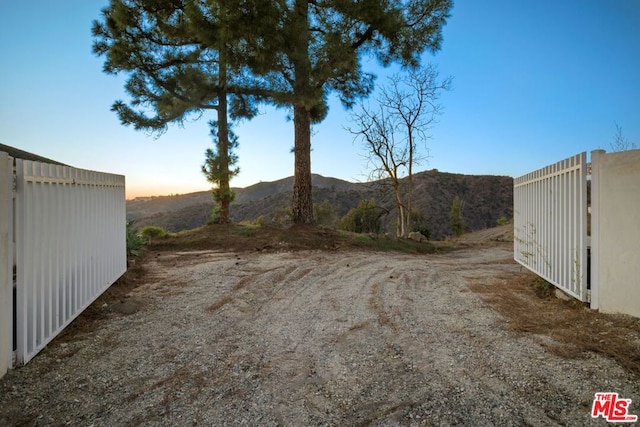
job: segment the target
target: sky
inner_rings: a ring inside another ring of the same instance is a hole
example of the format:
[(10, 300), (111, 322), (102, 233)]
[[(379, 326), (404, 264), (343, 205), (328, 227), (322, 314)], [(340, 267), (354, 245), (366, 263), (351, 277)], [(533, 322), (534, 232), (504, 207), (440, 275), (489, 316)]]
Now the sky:
[[(456, 0), (443, 34), (443, 48), (434, 55), (424, 54), (423, 62), (436, 64), (442, 77), (453, 76), (453, 90), (441, 94), (442, 113), (427, 142), (429, 159), (416, 170), (436, 169), (451, 173), (519, 176), (584, 151), (611, 149), (618, 123), (625, 137), (640, 146), (640, 0)], [(92, 54), (91, 24), (109, 2), (105, 0), (0, 0), (0, 142), (79, 168), (126, 175), (127, 197), (175, 194), (206, 190), (211, 188), (201, 171), (205, 150), (213, 145), (206, 122), (214, 117), (187, 120), (183, 127), (172, 126), (160, 138), (122, 125), (110, 108), (115, 99), (129, 100), (123, 88), (127, 75), (112, 76), (102, 72), (103, 59)], [(263, 181), (271, 181), (293, 175), (293, 124), (286, 111), (262, 106), (260, 117), (238, 124), (240, 174), (232, 180), (232, 186), (244, 187)], [(328, 117), (312, 129), (312, 173), (354, 181), (366, 181), (368, 174), (363, 148), (345, 128), (352, 125), (349, 113), (332, 97)], [(396, 69), (382, 69), (371, 60), (366, 70), (376, 72), (380, 84)]]

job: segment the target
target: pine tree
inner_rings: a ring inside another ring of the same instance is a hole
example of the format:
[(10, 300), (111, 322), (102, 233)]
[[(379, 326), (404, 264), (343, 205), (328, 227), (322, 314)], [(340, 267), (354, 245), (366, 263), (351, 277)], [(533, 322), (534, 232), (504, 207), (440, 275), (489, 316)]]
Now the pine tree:
[(93, 22), (94, 53), (105, 57), (104, 71), (109, 74), (128, 73), (125, 89), (131, 97), (129, 105), (120, 99), (111, 106), (124, 125), (133, 125), (136, 130), (144, 130), (161, 135), (170, 123), (182, 124), (189, 115), (200, 115), (208, 111), (215, 111), (218, 120), (210, 122), (216, 141), (215, 152), (218, 178), (214, 181), (220, 204), (220, 223), (229, 221), (229, 205), (233, 195), (229, 190), (229, 179), (234, 175), (229, 169), (232, 147), (229, 140), (228, 118), (252, 118), (256, 113), (254, 93), (246, 88), (252, 85), (251, 75), (243, 60), (241, 35), (249, 33), (253, 24), (245, 15), (241, 7), (242, 1), (232, 0), (207, 1), (111, 0), (108, 6), (102, 10), (101, 20)]
[(238, 145), (238, 138), (230, 128), (228, 132), (228, 142), (226, 156), (220, 154), (219, 134), (214, 131), (219, 128), (215, 122), (209, 122), (212, 129), (211, 135), (218, 150), (207, 149), (205, 153), (205, 162), (202, 167), (202, 171), (208, 181), (214, 185), (212, 192), (214, 201), (216, 205), (214, 209), (213, 218), (214, 222), (223, 223), (229, 219), (229, 205), (235, 200), (235, 194), (229, 185), (231, 178), (239, 173), (240, 169), (237, 167), (231, 168), (238, 163), (238, 157), (234, 151)]
[[(351, 107), (357, 99), (368, 95), (373, 89), (374, 75), (363, 71), (361, 63), (364, 53), (374, 56), (385, 66), (397, 61), (408, 68), (418, 66), (422, 52), (439, 50), (442, 38), (441, 31), (452, 5), (452, 0), (327, 0), (322, 2), (313, 0), (112, 0), (103, 12), (103, 21), (93, 23), (94, 52), (107, 57), (104, 70), (109, 73), (125, 71), (131, 74), (125, 87), (133, 99), (130, 106), (119, 100), (112, 106), (124, 124), (132, 124), (137, 128), (163, 132), (169, 122), (182, 123), (187, 114), (217, 109), (219, 155), (228, 156), (226, 101), (231, 94), (231, 117), (252, 116), (255, 112), (253, 101), (259, 98), (293, 110), (294, 132), (294, 180), (292, 214), (295, 223), (313, 223), (313, 207), (311, 193), (311, 125), (324, 119), (328, 111), (327, 100), (330, 92), (336, 92), (345, 107)], [(248, 66), (254, 75), (247, 73)]]
[(441, 46), (441, 30), (448, 16), (452, 4), (451, 0), (383, 0), (360, 1), (330, 0), (323, 1), (301, 0), (267, 2), (275, 12), (268, 13), (268, 26), (256, 31), (262, 35), (250, 65), (253, 70), (264, 77), (269, 86), (271, 101), (277, 105), (292, 107), (294, 122), (294, 181), (292, 214), (295, 223), (313, 223), (311, 191), (311, 124), (321, 122), (328, 112), (327, 99), (330, 92), (336, 92), (345, 107), (350, 108), (358, 98), (367, 96), (373, 89), (375, 75), (363, 71), (361, 62), (364, 54), (375, 56), (384, 66), (397, 62), (412, 68), (419, 64), (421, 54), (426, 51), (436, 52)]

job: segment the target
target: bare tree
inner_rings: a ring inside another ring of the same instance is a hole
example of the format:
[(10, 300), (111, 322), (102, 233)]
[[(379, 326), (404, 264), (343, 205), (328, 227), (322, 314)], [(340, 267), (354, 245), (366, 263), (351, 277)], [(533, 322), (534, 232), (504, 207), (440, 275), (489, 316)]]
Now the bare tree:
[[(375, 99), (378, 105), (375, 109), (361, 104), (359, 111), (352, 114), (351, 119), (358, 127), (347, 129), (365, 144), (367, 154), (368, 166), (371, 170), (369, 178), (373, 180), (388, 180), (394, 191), (398, 217), (396, 235), (403, 238), (411, 229), (411, 217), (413, 197), (413, 167), (426, 159), (427, 150), (426, 141), (429, 137), (428, 130), (435, 124), (437, 116), (442, 113), (442, 107), (437, 101), (442, 90), (450, 90), (452, 81), (451, 77), (440, 80), (436, 65), (430, 65), (410, 71), (406, 74), (396, 74), (388, 79), (388, 85), (381, 87), (379, 94)], [(406, 174), (407, 180), (406, 185), (402, 184), (402, 179)]]
[(610, 144), (611, 150), (613, 152), (628, 151), (626, 150), (636, 149), (637, 147), (635, 143), (629, 141), (622, 133), (622, 128), (618, 124), (614, 122), (616, 127), (616, 131), (613, 143)]

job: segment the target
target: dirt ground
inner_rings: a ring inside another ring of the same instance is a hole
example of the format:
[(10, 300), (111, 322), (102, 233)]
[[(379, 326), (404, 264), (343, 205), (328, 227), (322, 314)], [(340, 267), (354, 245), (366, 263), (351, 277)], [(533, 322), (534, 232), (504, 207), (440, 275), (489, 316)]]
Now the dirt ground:
[[(408, 254), (347, 250), (254, 251), (238, 252), (214, 250), (149, 252), (145, 258), (143, 281), (116, 300), (98, 303), (99, 318), (57, 340), (25, 366), (11, 371), (0, 381), (0, 425), (246, 425), (287, 426), (314, 425), (606, 425), (604, 420), (589, 417), (595, 392), (612, 391), (632, 400), (631, 413), (640, 415), (640, 376), (623, 361), (640, 355), (640, 329), (634, 320), (594, 315), (588, 321), (627, 322), (628, 329), (610, 328), (597, 332), (630, 334), (620, 339), (629, 344), (620, 358), (563, 342), (567, 338), (550, 332), (557, 329), (576, 330), (565, 319), (541, 330), (516, 322), (518, 312), (551, 310), (553, 319), (563, 319), (561, 312), (581, 313), (588, 310), (537, 297), (525, 287), (516, 292), (507, 287), (514, 277), (522, 277), (521, 267), (512, 261), (512, 247), (505, 243), (493, 243), (437, 254)], [(512, 300), (499, 296), (513, 291)]]

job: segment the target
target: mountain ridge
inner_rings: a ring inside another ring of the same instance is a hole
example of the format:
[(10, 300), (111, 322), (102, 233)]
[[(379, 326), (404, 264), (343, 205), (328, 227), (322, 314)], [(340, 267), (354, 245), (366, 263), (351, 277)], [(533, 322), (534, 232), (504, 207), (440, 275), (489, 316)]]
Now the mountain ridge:
[[(458, 196), (465, 202), (464, 215), (470, 231), (494, 226), (499, 217), (510, 219), (512, 215), (513, 178), (494, 175), (467, 175), (442, 172), (434, 169), (414, 174), (414, 208), (422, 214), (433, 238), (440, 239), (450, 234), (449, 214), (453, 197)], [(127, 201), (127, 219), (134, 222), (134, 226), (159, 225), (172, 232), (203, 226), (210, 218), (214, 205), (210, 190), (181, 195), (138, 198)], [(359, 183), (313, 174), (312, 178), (314, 203), (321, 203), (326, 200), (330, 203), (339, 219), (350, 209), (357, 206), (360, 200), (375, 198), (376, 204), (390, 211), (383, 219), (383, 229), (393, 233), (395, 214), (393, 193), (385, 180)], [(231, 206), (231, 217), (233, 221), (253, 220), (262, 215), (267, 222), (277, 221), (277, 216), (291, 204), (293, 177), (287, 177), (271, 182), (262, 182), (243, 188), (234, 188), (237, 197)]]

